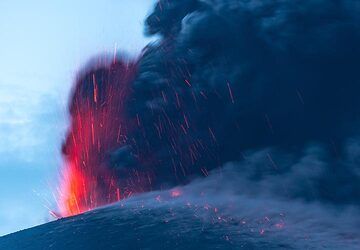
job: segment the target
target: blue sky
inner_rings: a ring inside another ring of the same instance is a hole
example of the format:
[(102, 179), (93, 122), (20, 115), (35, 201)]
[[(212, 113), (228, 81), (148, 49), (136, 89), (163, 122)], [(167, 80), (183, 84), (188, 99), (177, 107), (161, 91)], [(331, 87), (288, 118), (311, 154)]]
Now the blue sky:
[(143, 20), (149, 12), (154, 1), (146, 0), (108, 0), (104, 1), (86, 0), (56, 0), (52, 1), (42, 0), (0, 0), (0, 7), (0, 236), (5, 234), (46, 222), (50, 219), (47, 207), (54, 208), (54, 200), (51, 194), (56, 187), (58, 170), (61, 163), (60, 145), (67, 126), (66, 104), (72, 81), (78, 69), (94, 56), (104, 53), (113, 53), (115, 47), (135, 56), (150, 40), (143, 36)]

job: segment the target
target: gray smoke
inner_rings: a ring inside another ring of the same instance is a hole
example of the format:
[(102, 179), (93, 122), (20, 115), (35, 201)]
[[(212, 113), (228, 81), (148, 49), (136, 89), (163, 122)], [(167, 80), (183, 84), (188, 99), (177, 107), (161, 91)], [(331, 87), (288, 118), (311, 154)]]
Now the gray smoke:
[[(237, 167), (237, 175), (253, 183), (254, 189), (266, 192), (272, 189), (279, 194), (308, 201), (323, 201), (332, 203), (359, 204), (360, 188), (357, 139), (360, 114), (360, 77), (357, 69), (360, 64), (360, 5), (358, 1), (346, 0), (329, 1), (315, 0), (300, 1), (246, 0), (164, 0), (157, 3), (152, 14), (146, 19), (146, 32), (150, 35), (157, 35), (160, 39), (146, 48), (140, 61), (138, 76), (133, 86), (131, 97), (127, 106), (130, 119), (135, 120), (135, 128), (128, 136), (128, 152), (136, 158), (142, 170), (154, 176), (151, 185), (155, 188), (187, 183), (198, 175), (207, 176), (211, 170), (230, 162), (244, 162)], [(246, 163), (250, 151), (259, 157), (258, 163), (254, 165), (250, 177)], [(270, 184), (281, 180), (285, 187), (274, 187)], [(266, 174), (266, 183), (261, 182)]]

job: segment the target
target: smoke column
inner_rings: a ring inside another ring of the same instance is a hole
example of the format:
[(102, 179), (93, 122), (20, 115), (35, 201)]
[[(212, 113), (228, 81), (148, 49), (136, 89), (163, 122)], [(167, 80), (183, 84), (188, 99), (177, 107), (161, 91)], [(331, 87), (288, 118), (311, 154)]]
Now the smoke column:
[(238, 191), (245, 183), (253, 187), (252, 194), (269, 192), (282, 198), (324, 202), (332, 204), (359, 204), (360, 196), (359, 142), (358, 144), (360, 109), (360, 77), (357, 69), (360, 64), (360, 4), (354, 0), (259, 1), (255, 0), (162, 0), (157, 3), (146, 21), (145, 29), (148, 35), (157, 35), (160, 40), (147, 46), (137, 63), (124, 63), (121, 59), (101, 67), (91, 67), (77, 82), (70, 105), (71, 125), (64, 147), (66, 162), (61, 204), (65, 204), (65, 215), (76, 213), (127, 197), (131, 194), (185, 184), (200, 176), (207, 177), (212, 170), (231, 162), (236, 166), (231, 172), (243, 180), (232, 188)]
[[(179, 1), (158, 1), (153, 12), (146, 20), (146, 32), (151, 35), (156, 34), (161, 37), (159, 42), (148, 47), (139, 63), (139, 72), (133, 87), (133, 97), (127, 108), (131, 117), (139, 117), (140, 125), (130, 136), (138, 142), (136, 151), (151, 156), (152, 161), (144, 163), (155, 169), (156, 183), (186, 183), (196, 175), (206, 176), (210, 170), (232, 161), (244, 161), (251, 152), (272, 148), (263, 159), (262, 165), (266, 166), (254, 171), (253, 178), (260, 180), (265, 175), (286, 175), (301, 158), (315, 145), (321, 148), (317, 156), (324, 164), (324, 170), (316, 176), (308, 176), (314, 183), (317, 195), (310, 195), (306, 191), (290, 195), (309, 200), (321, 200), (340, 203), (358, 203), (360, 195), (359, 168), (354, 164), (349, 164), (350, 150), (350, 141), (354, 141), (359, 132), (360, 105), (358, 96), (360, 77), (356, 66), (360, 64), (360, 51), (358, 45), (360, 41), (359, 2), (350, 0), (330, 1), (313, 0), (301, 1), (247, 1), (235, 0), (199, 1), (195, 0)], [(239, 174), (246, 174), (246, 169), (238, 169)], [(298, 182), (299, 188), (303, 186), (304, 182)]]

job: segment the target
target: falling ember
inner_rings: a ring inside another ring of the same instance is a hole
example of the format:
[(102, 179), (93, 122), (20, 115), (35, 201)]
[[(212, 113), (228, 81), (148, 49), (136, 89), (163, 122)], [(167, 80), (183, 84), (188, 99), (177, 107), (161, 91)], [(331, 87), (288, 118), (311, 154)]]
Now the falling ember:
[(128, 96), (130, 84), (134, 79), (136, 71), (136, 64), (117, 60), (107, 64), (102, 61), (98, 61), (98, 66), (78, 78), (69, 107), (71, 122), (67, 137), (63, 145), (64, 164), (62, 170), (62, 178), (59, 189), (58, 202), (61, 216), (69, 216), (78, 214), (106, 204), (118, 201), (122, 196), (122, 190), (117, 175), (112, 167), (108, 153), (126, 144), (123, 134), (129, 126), (125, 117), (124, 104)]

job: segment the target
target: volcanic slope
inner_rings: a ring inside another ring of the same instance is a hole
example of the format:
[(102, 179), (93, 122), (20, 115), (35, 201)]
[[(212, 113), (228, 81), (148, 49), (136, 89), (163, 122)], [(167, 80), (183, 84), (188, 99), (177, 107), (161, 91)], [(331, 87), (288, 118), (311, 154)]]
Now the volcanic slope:
[(359, 218), (359, 210), (355, 207), (347, 207), (340, 210), (320, 203), (307, 203), (295, 200), (288, 201), (268, 196), (253, 196), (245, 194), (238, 194), (225, 189), (221, 190), (214, 188), (203, 189), (212, 183), (208, 181), (198, 181), (187, 186), (165, 191), (152, 192), (128, 198), (117, 203), (75, 216), (61, 219), (39, 226), (1, 237), (0, 242), (0, 250), (79, 249), (355, 249), (360, 243), (360, 236), (358, 232)]

